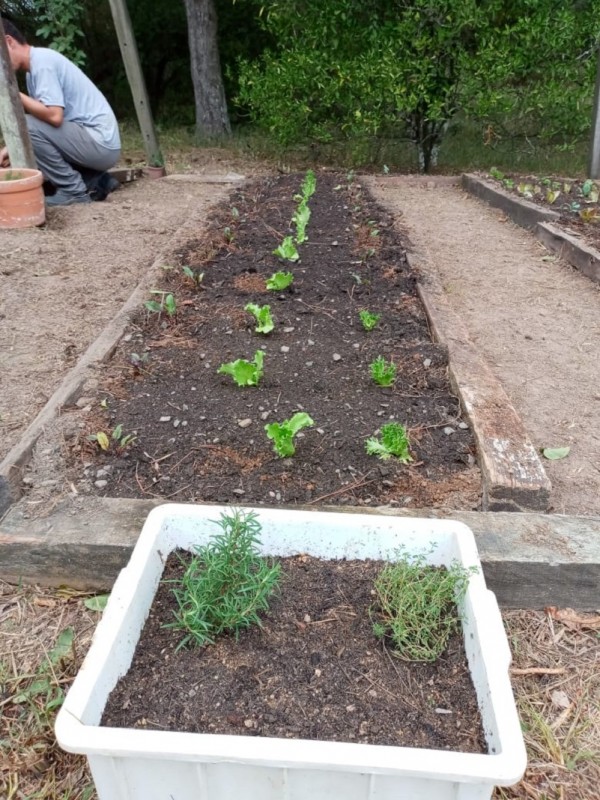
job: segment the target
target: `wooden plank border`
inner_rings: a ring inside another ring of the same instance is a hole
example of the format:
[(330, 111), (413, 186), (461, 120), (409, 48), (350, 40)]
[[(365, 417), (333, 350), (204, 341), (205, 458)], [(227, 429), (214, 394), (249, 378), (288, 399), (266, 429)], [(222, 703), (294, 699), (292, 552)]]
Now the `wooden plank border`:
[[(381, 507), (372, 509), (360, 508), (343, 508), (344, 513), (379, 514), (404, 517), (447, 518), (463, 522), (474, 531), (488, 587), (495, 592), (501, 606), (513, 608), (543, 608), (549, 605), (595, 610), (600, 596), (600, 517), (571, 517), (531, 513), (454, 511)], [(46, 517), (29, 519), (20, 505), (13, 506), (0, 525), (0, 577), (6, 580), (57, 586), (64, 585), (87, 590), (109, 590), (119, 572), (126, 565), (147, 514), (161, 501), (87, 497), (65, 500)], [(340, 507), (320, 509), (340, 513)]]

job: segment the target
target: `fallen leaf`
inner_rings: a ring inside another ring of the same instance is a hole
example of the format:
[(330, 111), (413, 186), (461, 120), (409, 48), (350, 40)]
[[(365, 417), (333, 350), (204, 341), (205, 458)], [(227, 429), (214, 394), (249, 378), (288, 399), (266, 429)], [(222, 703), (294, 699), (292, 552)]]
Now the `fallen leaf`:
[(564, 709), (568, 708), (572, 704), (568, 696), (564, 691), (560, 690), (554, 690), (551, 695), (551, 700), (552, 704), (558, 708)]
[(84, 600), (84, 606), (88, 609), (94, 611), (103, 611), (106, 606), (109, 597), (108, 593), (104, 595), (100, 595), (89, 597)]
[(581, 614), (570, 608), (558, 609), (553, 606), (549, 606), (545, 610), (552, 618), (562, 623), (567, 627), (574, 630), (579, 628), (600, 629), (600, 615)]
[(56, 606), (56, 602), (54, 599), (42, 597), (35, 597), (33, 602), (36, 606), (52, 608)]
[(568, 455), (570, 451), (570, 447), (566, 447), (552, 448), (543, 448), (542, 451), (543, 456), (549, 460), (559, 460), (564, 458)]

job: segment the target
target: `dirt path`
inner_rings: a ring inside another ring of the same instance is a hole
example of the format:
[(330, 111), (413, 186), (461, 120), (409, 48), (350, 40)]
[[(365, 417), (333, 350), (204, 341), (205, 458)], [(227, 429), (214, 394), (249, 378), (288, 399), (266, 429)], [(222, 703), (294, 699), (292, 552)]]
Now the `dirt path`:
[[(168, 179), (157, 181), (144, 179), (125, 186), (104, 202), (49, 210), (47, 225), (39, 229), (2, 231), (0, 255), (0, 460), (11, 448), (57, 387), (64, 376), (121, 306), (157, 256), (173, 243), (173, 236), (183, 223), (201, 223), (208, 206), (224, 195), (229, 186)], [(230, 165), (222, 165), (221, 173), (231, 171)]]
[(504, 386), (536, 447), (571, 446), (569, 457), (560, 461), (544, 463), (553, 486), (552, 511), (565, 514), (600, 514), (600, 390), (597, 377), (600, 358), (600, 288), (572, 268), (549, 255), (531, 234), (507, 221), (504, 215), (465, 194), (460, 187), (409, 178), (372, 179), (368, 181), (377, 198), (398, 215), (398, 225), (407, 232), (416, 250), (437, 273), (451, 304), (467, 325), (471, 337)]

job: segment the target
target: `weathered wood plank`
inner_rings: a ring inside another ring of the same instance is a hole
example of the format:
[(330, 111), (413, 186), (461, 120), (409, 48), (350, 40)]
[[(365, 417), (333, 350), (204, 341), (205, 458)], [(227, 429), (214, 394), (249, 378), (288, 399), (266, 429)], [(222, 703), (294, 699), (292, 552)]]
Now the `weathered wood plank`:
[(20, 168), (36, 169), (37, 167), (29, 135), (22, 103), (16, 78), (10, 60), (3, 26), (0, 18), (0, 126), (9, 154), (12, 167)]
[(504, 211), (511, 220), (522, 227), (534, 230), (539, 222), (547, 222), (558, 221), (560, 214), (549, 209), (545, 209), (527, 200), (513, 196), (499, 188), (491, 185), (478, 176), (471, 174), (462, 174), (462, 185), (465, 190), (477, 197), (484, 200), (490, 205)]
[(600, 252), (574, 236), (548, 223), (539, 223), (536, 232), (538, 239), (550, 250), (579, 270), (585, 275), (596, 283), (600, 283)]
[[(514, 608), (541, 608), (551, 605), (592, 610), (597, 608), (600, 594), (600, 517), (569, 517), (528, 513), (439, 511), (427, 509), (396, 509), (381, 507), (368, 510), (364, 508), (343, 509), (349, 513), (370, 513), (406, 517), (447, 518), (464, 522), (475, 534), (488, 586), (495, 592), (501, 605)], [(28, 519), (24, 504), (14, 505), (0, 524), (0, 578), (57, 586), (62, 584), (83, 589), (109, 589), (120, 571), (126, 564), (147, 515), (160, 501), (88, 497), (65, 501), (45, 518)], [(340, 508), (324, 509), (339, 512)]]
[(141, 130), (146, 155), (149, 164), (162, 163), (162, 156), (155, 127), (146, 86), (141, 66), (136, 42), (128, 9), (125, 0), (109, 0), (112, 16), (127, 77), (132, 94), (139, 125)]
[(114, 168), (108, 171), (110, 175), (122, 184), (134, 181), (142, 177), (144, 171), (140, 168)]
[(435, 338), (447, 346), (449, 354), (449, 373), (451, 381), (473, 430), (476, 441), (483, 484), (483, 510), (512, 511), (543, 511), (548, 509), (551, 486), (537, 453), (517, 413), (501, 385), (470, 340), (466, 327), (451, 309), (436, 276), (428, 267), (427, 263), (414, 254), (409, 254), (409, 261), (416, 266), (424, 277), (424, 281), (418, 287)]

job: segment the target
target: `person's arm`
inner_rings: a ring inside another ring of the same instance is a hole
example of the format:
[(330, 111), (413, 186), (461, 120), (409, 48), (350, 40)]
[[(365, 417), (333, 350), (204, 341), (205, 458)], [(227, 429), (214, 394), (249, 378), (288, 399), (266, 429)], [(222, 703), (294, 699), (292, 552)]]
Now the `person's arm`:
[(60, 106), (47, 106), (43, 103), (30, 97), (27, 94), (21, 93), (20, 94), (25, 112), (30, 114), (40, 120), (46, 122), (55, 127), (61, 127), (64, 117), (64, 109)]

